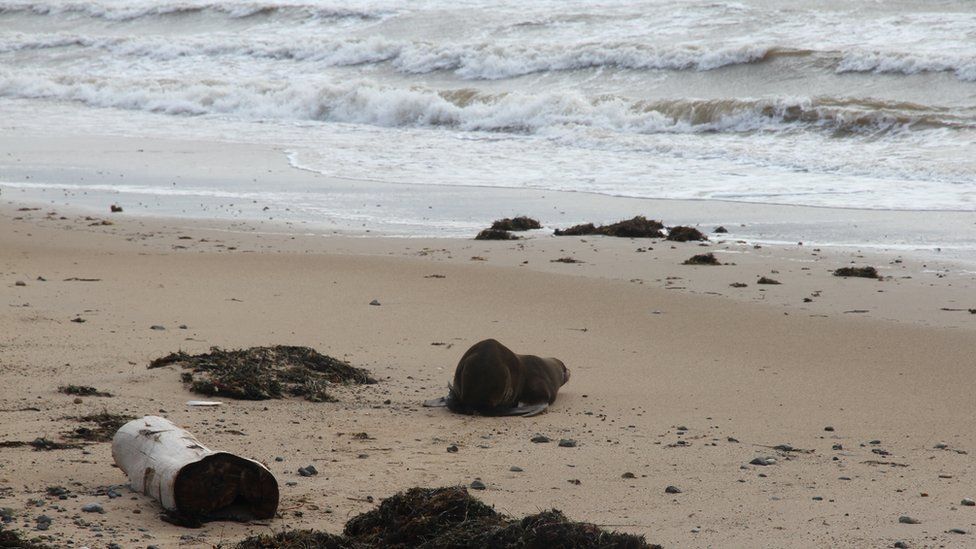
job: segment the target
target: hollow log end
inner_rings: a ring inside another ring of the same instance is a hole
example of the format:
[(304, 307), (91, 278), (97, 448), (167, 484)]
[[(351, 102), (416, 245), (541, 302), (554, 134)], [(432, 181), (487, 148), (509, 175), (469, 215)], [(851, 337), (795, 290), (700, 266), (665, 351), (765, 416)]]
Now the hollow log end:
[(174, 486), (174, 498), (177, 509), (184, 515), (206, 519), (229, 519), (242, 521), (272, 518), (275, 514), (279, 500), (279, 492), (277, 482), (271, 472), (257, 462), (227, 453), (214, 453), (181, 469), (176, 478)]

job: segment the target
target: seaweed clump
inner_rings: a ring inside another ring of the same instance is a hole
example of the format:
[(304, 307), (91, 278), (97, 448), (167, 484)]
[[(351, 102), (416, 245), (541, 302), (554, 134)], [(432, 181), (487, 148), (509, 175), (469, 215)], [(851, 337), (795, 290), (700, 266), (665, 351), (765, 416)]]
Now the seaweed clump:
[(591, 223), (578, 225), (565, 229), (556, 229), (554, 233), (557, 236), (570, 236), (601, 235), (617, 237), (634, 238), (642, 237), (651, 238), (661, 238), (665, 236), (663, 232), (664, 226), (661, 222), (647, 219), (643, 216), (635, 216), (634, 218), (607, 225), (596, 226)]
[(490, 228), (494, 230), (511, 231), (524, 231), (542, 228), (540, 222), (532, 218), (525, 216), (519, 216), (514, 218), (506, 218), (494, 221)]
[(498, 549), (599, 547), (629, 549), (645, 549), (650, 547), (642, 536), (608, 532), (595, 525), (570, 521), (558, 510), (544, 511), (518, 520), (503, 515), (470, 495), (463, 486), (431, 489), (418, 487), (399, 493), (383, 502), (378, 508), (354, 517), (347, 522), (342, 536), (304, 530), (249, 538), (236, 545), (237, 549), (295, 549), (309, 547), (323, 547), (331, 549), (404, 548), (473, 548), (490, 547)]
[(506, 230), (491, 228), (483, 230), (476, 235), (475, 240), (515, 240), (521, 238), (516, 235), (514, 235)]
[(670, 228), (666, 240), (679, 242), (696, 241), (701, 241), (708, 240), (707, 236), (697, 229), (693, 227), (683, 226), (677, 226)]
[(50, 546), (42, 544), (34, 539), (24, 539), (18, 532), (4, 528), (3, 522), (0, 522), (0, 548), (8, 549), (51, 549)]
[(92, 424), (80, 426), (69, 432), (65, 433), (66, 438), (82, 440), (93, 442), (106, 442), (111, 441), (117, 431), (126, 423), (136, 418), (133, 416), (111, 413), (107, 411), (102, 411), (100, 413), (71, 418), (83, 423)]
[(705, 254), (701, 254), (695, 255), (683, 262), (684, 265), (721, 265), (721, 262), (715, 257), (713, 253), (707, 253)]
[(880, 279), (881, 277), (876, 268), (872, 266), (867, 266), (863, 267), (845, 267), (836, 269), (833, 273), (834, 276), (843, 277), (858, 277), (865, 278)]
[(148, 368), (157, 368), (177, 363), (189, 371), (182, 374), (182, 381), (189, 385), (191, 391), (210, 396), (216, 395), (245, 400), (262, 400), (282, 398), (286, 395), (301, 396), (312, 402), (332, 402), (336, 399), (327, 393), (329, 384), (371, 384), (376, 383), (367, 370), (354, 367), (344, 361), (322, 354), (308, 347), (290, 346), (272, 346), (233, 350), (225, 350), (214, 347), (209, 354), (190, 355), (181, 351), (152, 361)]
[(113, 396), (110, 393), (101, 391), (93, 387), (89, 386), (68, 385), (59, 387), (59, 392), (69, 395), (80, 396), (86, 396), (109, 397)]

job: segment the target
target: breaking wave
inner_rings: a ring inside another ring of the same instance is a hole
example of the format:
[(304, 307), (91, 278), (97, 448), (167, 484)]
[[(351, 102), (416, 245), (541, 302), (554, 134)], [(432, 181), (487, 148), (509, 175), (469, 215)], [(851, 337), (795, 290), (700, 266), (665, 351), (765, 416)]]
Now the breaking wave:
[(837, 72), (857, 72), (894, 73), (910, 75), (926, 72), (951, 72), (961, 81), (976, 82), (976, 58), (971, 55), (927, 54), (872, 52), (851, 52), (844, 54), (837, 68)]
[(389, 12), (381, 10), (374, 11), (325, 6), (317, 4), (281, 2), (184, 1), (174, 2), (126, 2), (118, 4), (84, 1), (49, 1), (45, 2), (29, 1), (2, 1), (0, 5), (0, 14), (9, 13), (29, 13), (37, 15), (75, 15), (112, 21), (130, 21), (143, 18), (185, 15), (189, 14), (208, 13), (218, 14), (232, 18), (244, 18), (262, 15), (287, 14), (303, 18), (330, 19), (355, 18), (360, 19), (374, 19), (382, 17)]

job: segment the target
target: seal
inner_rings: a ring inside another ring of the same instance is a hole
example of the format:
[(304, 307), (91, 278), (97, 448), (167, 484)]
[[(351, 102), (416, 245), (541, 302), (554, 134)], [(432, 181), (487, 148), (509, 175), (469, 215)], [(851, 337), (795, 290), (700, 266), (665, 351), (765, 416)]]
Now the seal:
[(486, 339), (475, 344), (464, 353), (457, 366), (452, 384), (448, 385), (448, 396), (424, 402), (425, 406), (433, 407), (446, 406), (453, 412), (465, 414), (533, 416), (545, 411), (556, 398), (559, 388), (569, 380), (570, 372), (560, 359), (516, 354), (495, 339)]

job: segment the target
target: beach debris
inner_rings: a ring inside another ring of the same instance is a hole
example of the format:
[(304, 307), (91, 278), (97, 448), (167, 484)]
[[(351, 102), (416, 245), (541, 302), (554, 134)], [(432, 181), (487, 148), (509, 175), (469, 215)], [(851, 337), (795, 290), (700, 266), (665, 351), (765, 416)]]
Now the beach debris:
[(470, 484), (470, 488), (476, 490), (485, 490), (486, 486), (482, 480), (478, 479), (474, 479)]
[(739, 282), (734, 282), (729, 285), (730, 287), (737, 288), (743, 288), (748, 286), (748, 284)]
[(669, 229), (666, 239), (670, 241), (684, 242), (691, 241), (703, 241), (708, 240), (708, 237), (695, 228), (686, 226), (676, 226)]
[(968, 533), (966, 530), (959, 528), (952, 528), (947, 531), (947, 532), (957, 534), (964, 535)]
[(116, 204), (112, 204), (111, 206), (110, 204), (110, 212), (113, 213), (118, 213), (123, 212), (123, 208), (120, 206)]
[(563, 257), (551, 260), (549, 261), (551, 262), (566, 263), (570, 264), (575, 263), (583, 263), (583, 261), (567, 256), (568, 257)]
[(561, 447), (567, 447), (571, 448), (577, 446), (577, 441), (574, 439), (560, 439), (558, 442), (558, 446)]
[(898, 522), (904, 524), (921, 524), (921, 521), (910, 516), (907, 515), (903, 515), (898, 518)]
[(218, 395), (231, 398), (247, 400), (261, 400), (281, 398), (285, 395), (300, 396), (312, 402), (335, 401), (326, 391), (330, 384), (371, 384), (376, 383), (367, 370), (351, 366), (347, 362), (322, 354), (308, 347), (286, 346), (256, 347), (239, 350), (225, 350), (215, 347), (209, 353), (190, 355), (181, 351), (152, 361), (148, 367), (157, 368), (177, 364), (187, 371), (180, 376), (192, 391), (209, 396)]
[(18, 280), (16, 281), (15, 282), (15, 286), (23, 287), (27, 285), (26, 284), (24, 281)]
[(304, 467), (298, 468), (297, 472), (300, 476), (304, 477), (308, 477), (317, 475), (318, 473), (317, 469), (311, 464)]
[(777, 459), (773, 457), (757, 457), (748, 462), (752, 465), (763, 466), (768, 466), (773, 465), (777, 463)]
[(717, 226), (713, 231), (713, 233), (724, 234), (730, 232), (723, 226)]
[(721, 265), (721, 262), (711, 252), (704, 254), (697, 254), (686, 260), (681, 264), (686, 265)]
[(650, 238), (664, 238), (664, 226), (661, 222), (647, 219), (643, 216), (635, 216), (634, 218), (617, 222), (609, 225), (596, 226), (592, 223), (578, 225), (565, 229), (556, 229), (553, 233), (557, 236), (574, 236), (597, 235), (631, 238), (643, 237)]
[(72, 319), (71, 318), (71, 322), (76, 323), (85, 323), (86, 321), (86, 319), (82, 318), (80, 316)]
[(58, 387), (58, 391), (66, 395), (85, 396), (108, 397), (113, 396), (109, 393), (100, 391), (92, 386), (69, 385)]
[(520, 216), (513, 218), (506, 218), (494, 221), (490, 228), (491, 230), (514, 231), (525, 231), (535, 229), (541, 229), (542, 227), (539, 221), (525, 216)]
[(490, 228), (481, 231), (476, 235), (475, 240), (513, 240), (520, 239), (520, 237), (509, 232), (509, 231)]
[(910, 546), (909, 546), (907, 542), (902, 541), (898, 540), (900, 541), (893, 542), (895, 543), (891, 546), (897, 549), (909, 549)]
[(70, 278), (63, 279), (63, 281), (88, 282), (98, 282), (102, 280), (98, 278), (90, 278), (72, 277), (68, 277)]
[(134, 418), (133, 416), (110, 413), (106, 411), (85, 416), (66, 418), (75, 420), (83, 423), (94, 424), (93, 426), (82, 426), (66, 433), (65, 436), (70, 439), (76, 439), (94, 442), (106, 442), (110, 441), (119, 428)]
[(160, 325), (151, 325), (150, 328), (152, 330), (161, 331), (165, 331), (166, 329), (164, 326)]
[(976, 506), (976, 500), (975, 500), (971, 498), (963, 498), (961, 502), (961, 505), (966, 506)]
[(682, 490), (675, 486), (671, 485), (670, 485), (665, 488), (665, 492), (669, 494), (678, 494), (682, 493)]
[(455, 444), (451, 444), (445, 449), (449, 453), (457, 453), (459, 450), (458, 446)]
[(116, 464), (128, 476), (132, 490), (154, 498), (179, 522), (191, 524), (209, 520), (229, 519), (241, 521), (272, 518), (277, 510), (279, 495), (277, 482), (271, 472), (261, 463), (226, 452), (215, 452), (207, 448), (191, 434), (164, 418), (156, 416), (146, 416), (127, 423), (120, 428), (113, 438), (112, 454)]
[(621, 478), (626, 479), (635, 479), (636, 477), (635, 473), (629, 472), (624, 472), (621, 476)]
[(531, 438), (530, 441), (534, 443), (545, 443), (552, 442), (550, 438), (544, 435), (540, 434), (537, 434)]
[(834, 276), (843, 277), (856, 277), (865, 278), (880, 279), (881, 277), (876, 268), (872, 266), (866, 266), (862, 267), (845, 267), (836, 269), (833, 273)]
[(757, 284), (772, 285), (777, 285), (781, 284), (780, 282), (774, 279), (768, 278), (764, 276), (762, 276), (757, 280)]
[(369, 305), (374, 306), (381, 306), (381, 303), (376, 299), (374, 299), (369, 302)]
[(186, 402), (186, 406), (195, 407), (216, 407), (222, 405), (223, 403), (219, 401), (203, 400), (190, 400)]

